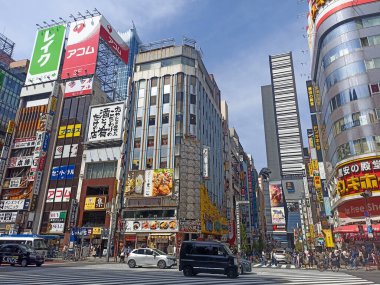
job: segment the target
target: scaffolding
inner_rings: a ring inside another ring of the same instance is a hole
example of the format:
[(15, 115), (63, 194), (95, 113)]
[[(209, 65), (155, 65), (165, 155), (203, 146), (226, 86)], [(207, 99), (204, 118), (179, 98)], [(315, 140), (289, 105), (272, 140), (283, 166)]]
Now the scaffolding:
[(0, 49), (1, 53), (3, 53), (7, 55), (7, 56), (11, 58), (13, 53), (13, 48), (14, 50), (15, 43), (8, 38), (2, 34), (0, 32)]

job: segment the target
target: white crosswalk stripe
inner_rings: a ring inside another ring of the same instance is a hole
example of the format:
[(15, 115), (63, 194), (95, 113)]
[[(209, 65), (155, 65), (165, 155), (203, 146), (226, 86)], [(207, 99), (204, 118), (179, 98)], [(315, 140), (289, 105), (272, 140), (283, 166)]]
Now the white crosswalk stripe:
[(280, 264), (277, 266), (266, 264), (266, 265), (259, 263), (258, 264), (254, 264), (253, 267), (256, 268), (265, 268), (282, 269), (296, 269), (295, 265), (289, 264)]
[(18, 267), (13, 268), (7, 267), (0, 267), (0, 285), (14, 284), (23, 285), (32, 285), (36, 284), (45, 285), (51, 284), (60, 285), (69, 285), (73, 284), (80, 285), (98, 285), (127, 284), (146, 285), (150, 284), (159, 285), (175, 284), (188, 285), (215, 285), (240, 284), (244, 285), (253, 284), (282, 284), (297, 285), (301, 284), (322, 285), (330, 284), (335, 285), (351, 284), (352, 285), (367, 285), (376, 283), (343, 273), (311, 271), (303, 271), (299, 270), (291, 271), (285, 269), (273, 270), (270, 268), (254, 268), (252, 273), (244, 274), (233, 280), (221, 275), (200, 274), (194, 277), (189, 278), (184, 276), (177, 268), (164, 270), (160, 270), (156, 268), (141, 268), (129, 269), (125, 264), (91, 264), (93, 265), (69, 266), (46, 266), (41, 268), (31, 267), (24, 268)]

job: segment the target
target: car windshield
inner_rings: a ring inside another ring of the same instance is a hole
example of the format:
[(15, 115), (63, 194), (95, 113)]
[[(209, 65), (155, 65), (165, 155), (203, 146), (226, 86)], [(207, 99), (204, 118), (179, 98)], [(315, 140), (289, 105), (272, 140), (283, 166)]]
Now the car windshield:
[(47, 247), (44, 239), (35, 239), (34, 242), (34, 249), (37, 250), (47, 250)]
[(229, 255), (233, 255), (233, 254), (229, 247), (225, 245), (224, 244), (224, 248), (228, 254)]
[(154, 251), (161, 255), (168, 255), (166, 253), (158, 249), (154, 249)]

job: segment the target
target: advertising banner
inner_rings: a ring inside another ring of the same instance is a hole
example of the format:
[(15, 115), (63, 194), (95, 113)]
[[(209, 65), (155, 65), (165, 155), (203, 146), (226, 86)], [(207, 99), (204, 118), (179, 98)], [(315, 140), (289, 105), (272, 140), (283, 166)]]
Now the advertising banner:
[(19, 200), (0, 200), (0, 210), (23, 210), (29, 206), (29, 200), (21, 199)]
[(312, 128), (313, 131), (315, 148), (317, 153), (317, 157), (318, 161), (323, 161), (323, 159), (321, 147), (320, 137), (319, 133), (319, 129), (318, 125), (317, 118), (316, 114), (311, 114)]
[[(339, 218), (342, 219), (346, 218), (359, 219), (357, 218), (363, 219), (365, 216), (365, 212), (366, 210), (364, 198), (359, 198), (361, 199), (356, 199), (347, 201), (342, 204), (341, 203), (338, 207)], [(367, 203), (368, 211), (370, 216), (380, 216), (380, 199), (379, 195), (374, 197), (370, 197), (367, 199)]]
[(380, 158), (370, 159), (367, 158), (353, 161), (337, 166), (337, 191), (341, 198), (353, 194), (359, 194), (367, 190), (377, 191), (380, 190)]
[(70, 124), (72, 125), (61, 126), (59, 127), (58, 138), (64, 138), (75, 137), (79, 137), (81, 133), (81, 124)]
[(19, 188), (20, 186), (22, 177), (13, 177), (10, 179), (9, 188)]
[(55, 81), (58, 77), (58, 72), (64, 43), (66, 26), (64, 25), (58, 25), (37, 31), (34, 47), (25, 83), (27, 85), (35, 84), (50, 81)]
[(99, 43), (100, 21), (101, 16), (97, 16), (95, 17), (89, 18), (73, 22), (70, 25), (64, 61), (61, 75), (61, 79), (73, 78), (83, 76), (95, 74), (97, 56)]
[(124, 117), (124, 103), (120, 103), (118, 104), (110, 105), (99, 107), (91, 107), (90, 116), (87, 139), (89, 142), (93, 142), (109, 140), (122, 140), (123, 123)]
[(85, 201), (85, 205), (84, 210), (102, 210), (106, 209), (106, 206), (107, 196), (95, 196), (93, 197), (86, 197)]
[(275, 225), (282, 225), (286, 224), (285, 213), (285, 211), (283, 207), (273, 207), (271, 208), (272, 224)]
[(325, 237), (325, 246), (328, 248), (333, 248), (335, 247), (334, 243), (331, 229), (323, 229), (322, 231)]
[(178, 221), (176, 220), (139, 220), (135, 221), (126, 221), (125, 224), (125, 232), (174, 232), (178, 231)]
[(49, 222), (52, 223), (64, 223), (66, 219), (66, 216), (67, 212), (65, 211), (51, 211), (49, 215)]
[(306, 85), (307, 89), (308, 99), (310, 111), (311, 114), (316, 112), (316, 109), (314, 95), (314, 89), (313, 84), (311, 80), (307, 80), (309, 81), (306, 81)]
[(202, 151), (203, 157), (203, 178), (208, 179), (209, 177), (209, 148), (207, 147), (203, 147), (203, 153)]
[(15, 223), (16, 221), (17, 216), (17, 212), (0, 212), (0, 223)]
[(77, 155), (78, 148), (78, 144), (73, 144), (69, 145), (57, 146), (55, 151), (54, 158), (61, 158), (76, 157)]
[(122, 60), (125, 64), (128, 64), (129, 52), (129, 48), (127, 44), (123, 41), (119, 35), (116, 30), (115, 31), (106, 19), (103, 16), (100, 21), (101, 22), (100, 35), (101, 37), (107, 44)]
[(93, 77), (89, 78), (87, 78), (74, 80), (68, 81), (65, 83), (65, 87), (64, 98), (68, 98), (73, 97), (85, 95), (92, 94), (93, 82)]
[(282, 187), (281, 182), (270, 182), (269, 187), (270, 201), (271, 207), (283, 207), (284, 205), (283, 195), (282, 191)]
[(36, 137), (31, 137), (27, 138), (18, 138), (14, 139), (14, 144), (13, 148), (16, 149), (32, 147), (36, 147), (35, 146)]
[(33, 156), (22, 156), (18, 157), (12, 157), (9, 159), (9, 163), (8, 167), (11, 168), (22, 167), (31, 166), (33, 161)]
[(64, 165), (62, 166), (56, 166), (52, 167), (51, 175), (50, 180), (70, 180), (74, 178), (74, 175), (75, 165)]
[(142, 196), (143, 194), (145, 179), (145, 172), (147, 172), (142, 170), (140, 171), (129, 171), (127, 175), (125, 194), (128, 195)]
[[(144, 184), (148, 184), (144, 192), (144, 196), (147, 197), (165, 196), (169, 196), (172, 195), (173, 185), (173, 170), (171, 169), (157, 169), (152, 171), (152, 177), (150, 181), (150, 175), (146, 175), (146, 181), (148, 181)], [(151, 187), (148, 187), (150, 183)]]
[(48, 232), (51, 233), (63, 233), (64, 231), (64, 224), (66, 223), (49, 223), (48, 226)]
[(295, 189), (294, 182), (290, 181), (286, 181), (285, 183), (285, 187), (288, 193), (295, 193)]

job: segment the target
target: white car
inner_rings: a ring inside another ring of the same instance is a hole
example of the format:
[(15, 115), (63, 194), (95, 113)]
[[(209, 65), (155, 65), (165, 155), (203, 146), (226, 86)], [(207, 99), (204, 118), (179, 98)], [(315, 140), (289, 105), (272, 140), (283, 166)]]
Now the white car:
[(284, 263), (288, 263), (286, 256), (286, 252), (285, 250), (277, 249), (276, 251), (275, 249), (275, 254), (277, 262), (279, 263), (283, 262)]
[(130, 268), (133, 268), (137, 266), (141, 267), (144, 266), (156, 266), (161, 269), (167, 268), (171, 268), (171, 267), (176, 265), (176, 258), (165, 253), (157, 249), (142, 248), (140, 249), (136, 249), (131, 252), (127, 258), (127, 262)]

